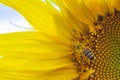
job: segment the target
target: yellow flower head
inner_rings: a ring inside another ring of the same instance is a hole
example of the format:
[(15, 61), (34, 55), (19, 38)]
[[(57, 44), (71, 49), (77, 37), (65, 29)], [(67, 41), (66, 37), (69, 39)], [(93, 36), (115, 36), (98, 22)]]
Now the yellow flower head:
[[(0, 0), (0, 2), (13, 8), (22, 14), (30, 23), (37, 31), (35, 32), (25, 32), (15, 33), (0, 35), (0, 56), (4, 56), (0, 60), (1, 65), (0, 68), (0, 79), (3, 80), (119, 80), (120, 78), (120, 45), (119, 47), (120, 41), (120, 1), (118, 0), (62, 0), (7, 0)], [(58, 6), (59, 10), (57, 8)]]

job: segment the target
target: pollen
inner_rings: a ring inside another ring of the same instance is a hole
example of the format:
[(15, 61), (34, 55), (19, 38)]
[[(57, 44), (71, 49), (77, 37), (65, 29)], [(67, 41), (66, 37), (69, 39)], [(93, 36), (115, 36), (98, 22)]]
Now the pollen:
[[(97, 27), (99, 24), (101, 27), (100, 29), (96, 29), (96, 34), (91, 33), (91, 32), (88, 34), (82, 34), (82, 35), (78, 32), (75, 33), (75, 35), (79, 35), (80, 36), (79, 39), (75, 37), (75, 40), (73, 45), (77, 47), (73, 47), (73, 51), (74, 55), (73, 54), (74, 61), (76, 65), (74, 65), (78, 68), (79, 76), (75, 79), (78, 80), (87, 80), (85, 79), (94, 80), (119, 80), (120, 78), (120, 12), (116, 10), (115, 11), (113, 14), (111, 14), (104, 16), (99, 16), (98, 19), (99, 17), (98, 21), (93, 24)], [(76, 43), (77, 41), (77, 45)]]

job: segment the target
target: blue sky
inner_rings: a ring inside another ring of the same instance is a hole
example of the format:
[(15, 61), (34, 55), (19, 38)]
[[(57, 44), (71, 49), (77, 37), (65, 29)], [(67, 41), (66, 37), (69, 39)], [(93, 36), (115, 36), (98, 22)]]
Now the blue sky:
[[(22, 31), (26, 31), (26, 28), (31, 29), (32, 29), (32, 27), (27, 21), (24, 17), (15, 10), (14, 9), (0, 3), (0, 34), (4, 33), (15, 32)], [(19, 26), (21, 27), (18, 27)]]

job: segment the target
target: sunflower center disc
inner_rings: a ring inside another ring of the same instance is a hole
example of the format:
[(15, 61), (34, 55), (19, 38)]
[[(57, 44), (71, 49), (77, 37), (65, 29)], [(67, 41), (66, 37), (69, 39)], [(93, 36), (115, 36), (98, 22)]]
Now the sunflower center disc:
[(79, 75), (75, 80), (87, 80), (85, 79), (94, 80), (120, 80), (120, 12), (116, 11), (115, 14), (109, 15), (108, 15), (101, 20), (100, 18), (100, 23), (98, 20), (99, 25), (103, 28), (97, 30), (96, 36), (95, 34), (90, 33), (86, 35), (87, 34), (82, 34), (75, 32), (75, 35), (81, 35), (76, 37), (75, 38), (75, 42), (73, 48), (74, 48), (73, 55), (73, 60), (78, 69)]
[(95, 68), (95, 73), (88, 79), (93, 80), (120, 80), (120, 12), (116, 12), (114, 15), (106, 16), (101, 23), (101, 24), (103, 28), (102, 30), (97, 32), (97, 36), (98, 35), (100, 36), (95, 39), (97, 40), (96, 45), (97, 47), (95, 49), (96, 53), (95, 54), (96, 58), (90, 65), (94, 70)]

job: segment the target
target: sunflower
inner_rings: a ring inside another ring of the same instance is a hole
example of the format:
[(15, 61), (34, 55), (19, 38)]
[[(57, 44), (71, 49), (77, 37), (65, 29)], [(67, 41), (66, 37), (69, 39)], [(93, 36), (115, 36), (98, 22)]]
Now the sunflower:
[[(120, 35), (120, 1), (118, 0), (92, 0), (94, 1), (86, 0), (47, 0), (43, 2), (43, 0), (0, 0), (4, 4), (13, 8), (23, 15), (29, 22), (37, 31), (35, 32), (23, 32), (15, 33), (0, 35), (1, 40), (0, 41), (1, 48), (0, 49), (0, 55), (2, 56), (0, 59), (1, 64), (0, 69), (0, 79), (3, 80), (60, 80), (119, 80), (120, 78)], [(55, 5), (60, 8), (59, 10), (53, 5)]]

